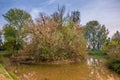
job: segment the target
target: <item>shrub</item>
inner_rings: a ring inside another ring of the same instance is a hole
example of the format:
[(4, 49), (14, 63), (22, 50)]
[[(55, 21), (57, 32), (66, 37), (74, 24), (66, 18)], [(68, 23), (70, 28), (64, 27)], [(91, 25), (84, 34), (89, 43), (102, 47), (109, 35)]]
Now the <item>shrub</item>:
[(110, 69), (120, 74), (120, 60), (111, 60), (108, 64), (109, 69)]
[(49, 61), (64, 60), (68, 59), (77, 61), (82, 59), (79, 58), (84, 58), (86, 54), (86, 42), (82, 32), (83, 31), (81, 27), (79, 26), (74, 25), (74, 26), (69, 25), (61, 26), (61, 27), (56, 23), (52, 20), (50, 19), (46, 19), (45, 22), (47, 24), (42, 24), (41, 20), (38, 21), (41, 21), (36, 23), (36, 24), (29, 25), (28, 23), (27, 28), (27, 29), (29, 33), (29, 38), (30, 36), (29, 43), (25, 47), (24, 49), (25, 53), (31, 54), (33, 57), (34, 55), (34, 57), (36, 61)]
[[(113, 39), (112, 40), (108, 45), (106, 50), (109, 56), (108, 67), (112, 70), (120, 74), (120, 42)], [(120, 37), (119, 36), (119, 38), (120, 38)]]

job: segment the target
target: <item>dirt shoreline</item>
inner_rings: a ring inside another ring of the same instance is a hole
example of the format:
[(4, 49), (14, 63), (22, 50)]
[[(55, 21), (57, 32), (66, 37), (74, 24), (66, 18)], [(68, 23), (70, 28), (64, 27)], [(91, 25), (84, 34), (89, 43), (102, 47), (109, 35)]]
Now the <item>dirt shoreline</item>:
[(27, 64), (34, 64), (32, 65), (36, 64), (34, 65), (45, 64), (59, 64), (57, 65), (62, 64), (67, 64), (78, 63), (80, 62), (70, 60), (66, 60), (56, 61), (45, 61), (37, 62), (33, 60), (22, 60), (15, 58), (10, 58), (10, 61), (14, 63)]

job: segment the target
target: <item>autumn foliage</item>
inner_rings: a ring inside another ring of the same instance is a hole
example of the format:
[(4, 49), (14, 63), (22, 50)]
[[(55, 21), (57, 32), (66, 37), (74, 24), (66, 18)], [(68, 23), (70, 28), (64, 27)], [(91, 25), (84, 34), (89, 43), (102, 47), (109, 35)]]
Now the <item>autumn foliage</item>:
[[(29, 37), (27, 42), (28, 42), (26, 46), (25, 47), (25, 53), (30, 54), (30, 56), (34, 56), (35, 60), (38, 61), (51, 61), (64, 60), (68, 60), (79, 61), (83, 58), (85, 58), (86, 53), (85, 49), (86, 47), (86, 43), (83, 35), (82, 30), (83, 29), (79, 28), (81, 26), (77, 26), (74, 24), (72, 25), (68, 24), (64, 26), (60, 26), (53, 20), (49, 18), (43, 18), (45, 19), (43, 24), (43, 21), (40, 17), (34, 25), (34, 23), (30, 25), (28, 24), (26, 30), (28, 30), (28, 35)], [(77, 29), (78, 28), (80, 29)]]

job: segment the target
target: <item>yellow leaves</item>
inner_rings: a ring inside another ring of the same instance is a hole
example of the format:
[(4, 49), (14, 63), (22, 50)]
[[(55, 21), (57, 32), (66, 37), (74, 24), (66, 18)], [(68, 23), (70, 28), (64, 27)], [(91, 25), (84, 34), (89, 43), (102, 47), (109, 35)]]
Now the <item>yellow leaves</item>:
[(110, 44), (112, 45), (116, 45), (119, 44), (115, 41), (111, 41)]
[(120, 57), (120, 46), (118, 42), (113, 40), (109, 42), (111, 43), (108, 44), (108, 46), (106, 46), (106, 51), (107, 51), (109, 56), (112, 58), (116, 58), (116, 59)]

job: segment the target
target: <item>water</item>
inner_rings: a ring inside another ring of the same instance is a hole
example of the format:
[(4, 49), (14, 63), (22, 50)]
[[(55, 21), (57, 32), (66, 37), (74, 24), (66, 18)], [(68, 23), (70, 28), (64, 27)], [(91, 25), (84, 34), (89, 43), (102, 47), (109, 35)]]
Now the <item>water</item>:
[(15, 73), (23, 80), (120, 80), (120, 75), (117, 74), (108, 70), (103, 64), (101, 59), (89, 58), (88, 58), (86, 62), (87, 63), (73, 64), (57, 65), (44, 65), (46, 64), (40, 65), (21, 65), (17, 67), (16, 66)]

